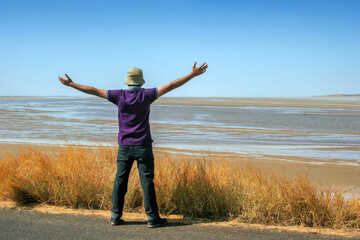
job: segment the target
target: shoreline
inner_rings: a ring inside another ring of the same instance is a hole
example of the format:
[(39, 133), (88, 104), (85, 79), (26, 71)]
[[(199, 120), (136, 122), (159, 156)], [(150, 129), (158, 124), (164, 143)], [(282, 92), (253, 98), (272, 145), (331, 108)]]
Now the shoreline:
[[(203, 159), (210, 156), (214, 159), (221, 161), (225, 161), (234, 162), (238, 164), (252, 166), (267, 172), (273, 173), (277, 176), (284, 176), (292, 178), (299, 176), (307, 176), (311, 183), (317, 184), (324, 188), (338, 190), (344, 193), (346, 198), (355, 197), (360, 197), (360, 166), (342, 165), (333, 164), (328, 161), (321, 164), (311, 164), (315, 160), (310, 158), (283, 156), (277, 156), (271, 155), (255, 156), (244, 154), (240, 154), (225, 152), (203, 152), (154, 146), (154, 157), (166, 155), (172, 159), (182, 161), (179, 154), (189, 156), (190, 160)], [(22, 147), (32, 147), (47, 152), (57, 149), (62, 146), (56, 145), (26, 144), (0, 143), (0, 156), (7, 153), (16, 153)], [(72, 146), (88, 148), (90, 146), (77, 145)], [(116, 148), (116, 146), (102, 146), (108, 148)], [(91, 146), (93, 148), (99, 147), (97, 146)]]

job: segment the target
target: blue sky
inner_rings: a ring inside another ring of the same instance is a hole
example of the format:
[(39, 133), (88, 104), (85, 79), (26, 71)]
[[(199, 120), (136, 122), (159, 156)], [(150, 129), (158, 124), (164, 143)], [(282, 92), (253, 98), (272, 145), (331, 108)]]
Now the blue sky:
[(114, 89), (125, 88), (124, 79), (129, 68), (138, 67), (143, 69), (147, 87), (157, 87), (189, 73), (194, 61), (208, 63), (209, 67), (206, 73), (167, 95), (182, 97), (196, 96), (203, 97), (291, 97), (321, 95), (342, 93), (351, 94), (360, 93), (360, 1), (341, 0), (337, 1), (326, 0), (276, 1), (226, 1), (168, 1), (78, 1), (25, 1), (9, 0), (0, 2), (0, 66), (1, 80), (0, 96), (24, 95), (29, 96), (84, 96), (80, 92), (62, 85), (57, 81), (57, 76), (67, 74), (77, 83), (104, 89)]

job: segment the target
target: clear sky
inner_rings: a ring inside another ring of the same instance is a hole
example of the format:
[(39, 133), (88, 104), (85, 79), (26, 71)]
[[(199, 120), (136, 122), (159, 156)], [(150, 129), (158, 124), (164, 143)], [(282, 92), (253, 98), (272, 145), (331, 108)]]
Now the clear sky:
[(239, 0), (205, 1), (170, 1), (147, 0), (141, 1), (103, 1), (57, 0), (35, 1), (2, 0), (0, 4), (0, 95), (5, 96), (23, 95), (30, 96), (78, 96), (84, 94), (60, 84), (56, 76), (67, 74), (77, 83), (96, 87), (102, 89), (114, 89), (125, 88), (124, 79), (129, 68), (138, 67), (143, 69), (146, 82), (145, 87), (156, 87), (167, 83), (190, 72), (194, 61), (201, 63), (206, 61), (210, 67), (206, 73), (166, 96), (235, 97), (290, 97), (335, 94), (341, 93), (352, 94), (360, 94), (360, 1), (342, 0), (303, 0), (295, 1), (283, 0), (243, 1)]

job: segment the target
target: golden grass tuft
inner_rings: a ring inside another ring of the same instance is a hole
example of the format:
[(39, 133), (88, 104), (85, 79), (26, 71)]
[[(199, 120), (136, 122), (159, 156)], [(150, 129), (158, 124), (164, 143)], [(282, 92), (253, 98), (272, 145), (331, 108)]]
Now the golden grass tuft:
[[(281, 178), (249, 166), (243, 166), (234, 162), (226, 161), (220, 161), (207, 157), (198, 158), (186, 155), (178, 155), (179, 159), (174, 160), (167, 154), (155, 157), (155, 183), (159, 208), (164, 215), (179, 214), (191, 217), (200, 217), (212, 219), (237, 219), (243, 222), (269, 224), (285, 226), (301, 226), (323, 228), (345, 229), (346, 228), (359, 229), (360, 223), (360, 199), (345, 199), (342, 193), (323, 189), (311, 183), (304, 177), (299, 177), (295, 179)], [(84, 148), (73, 146), (66, 146), (47, 152), (32, 147), (23, 147), (15, 153), (4, 153), (0, 160), (0, 198), (4, 200), (13, 200), (21, 204), (25, 204), (33, 202), (48, 203), (60, 206), (70, 206), (74, 208), (84, 207), (111, 210), (111, 196), (116, 167), (116, 149), (103, 147), (89, 148)], [(143, 199), (135, 163), (130, 176), (125, 205), (125, 211), (142, 211)]]

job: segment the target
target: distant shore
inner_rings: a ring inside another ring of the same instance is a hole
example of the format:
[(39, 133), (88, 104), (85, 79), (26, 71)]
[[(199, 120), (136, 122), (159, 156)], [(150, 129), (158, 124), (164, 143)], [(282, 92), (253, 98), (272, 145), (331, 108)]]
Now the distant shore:
[(211, 106), (234, 107), (286, 107), (309, 108), (325, 108), (348, 109), (360, 109), (360, 97), (346, 97), (346, 101), (342, 101), (336, 97), (332, 98), (312, 97), (290, 98), (222, 98), (194, 98), (190, 97), (186, 98), (174, 97), (169, 98), (161, 98), (154, 102), (154, 105), (172, 105), (195, 106)]
[(330, 95), (325, 95), (315, 96), (318, 97), (360, 97), (360, 94), (334, 94)]

